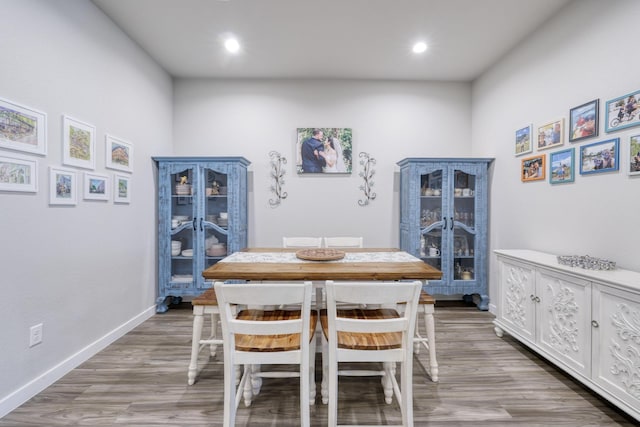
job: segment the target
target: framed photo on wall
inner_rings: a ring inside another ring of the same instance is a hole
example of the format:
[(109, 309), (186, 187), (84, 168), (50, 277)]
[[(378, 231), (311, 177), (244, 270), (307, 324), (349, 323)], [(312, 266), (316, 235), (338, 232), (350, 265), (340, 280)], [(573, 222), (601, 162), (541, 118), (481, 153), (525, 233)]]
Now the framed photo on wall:
[(43, 155), (47, 155), (47, 117), (46, 113), (24, 106), (0, 98), (0, 148), (5, 148), (33, 154)]
[(629, 175), (640, 175), (640, 135), (632, 135), (630, 137), (628, 154), (629, 156), (629, 167), (628, 171), (627, 171)]
[(128, 172), (133, 172), (133, 145), (129, 142), (111, 135), (105, 135), (106, 155), (106, 167), (112, 169)]
[(0, 191), (21, 192), (37, 192), (38, 188), (38, 161), (32, 158), (10, 154), (0, 155)]
[(130, 203), (131, 199), (130, 188), (130, 176), (126, 175), (118, 174), (114, 174), (114, 203)]
[(298, 174), (350, 174), (352, 171), (352, 128), (297, 128), (296, 151), (296, 164)]
[(522, 159), (521, 164), (521, 179), (523, 182), (544, 180), (546, 176), (546, 154), (541, 154), (539, 155), (533, 156)]
[(84, 172), (84, 199), (89, 200), (109, 200), (109, 177), (105, 175)]
[(555, 152), (549, 154), (549, 179), (551, 184), (569, 183), (574, 181), (575, 169), (575, 148), (568, 149)]
[(538, 127), (537, 144), (537, 150), (547, 149), (560, 146), (564, 143), (563, 137), (564, 119), (560, 119), (555, 121), (548, 123)]
[(606, 119), (605, 128), (606, 132), (611, 132), (622, 129), (639, 125), (640, 123), (640, 116), (639, 112), (640, 108), (640, 91), (636, 91), (619, 97), (606, 102)]
[(580, 174), (591, 174), (615, 171), (619, 170), (619, 138), (616, 138), (608, 140), (580, 146)]
[(77, 205), (77, 178), (76, 171), (68, 169), (50, 166), (49, 171), (50, 171), (49, 194), (49, 205)]
[(529, 125), (520, 129), (516, 130), (515, 137), (515, 155), (518, 156), (529, 153), (533, 152), (533, 147), (531, 138), (532, 134), (532, 126), (530, 123)]
[(569, 118), (570, 122), (569, 127), (569, 141), (573, 142), (592, 137), (597, 136), (599, 127), (599, 99), (594, 100), (574, 108), (570, 110)]
[(80, 121), (65, 115), (63, 118), (63, 164), (76, 167), (95, 170), (95, 144), (96, 130), (94, 126)]

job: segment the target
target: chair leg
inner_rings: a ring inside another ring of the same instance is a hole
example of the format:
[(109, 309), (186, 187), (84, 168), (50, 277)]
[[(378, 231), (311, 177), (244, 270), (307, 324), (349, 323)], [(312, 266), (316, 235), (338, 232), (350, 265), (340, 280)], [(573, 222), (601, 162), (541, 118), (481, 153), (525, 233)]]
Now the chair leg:
[(412, 360), (410, 359), (408, 363), (406, 362), (401, 363), (401, 398), (399, 402), (401, 407), (403, 426), (413, 426), (413, 407), (412, 384)]
[(315, 403), (316, 392), (315, 373), (316, 344), (316, 335), (311, 340), (309, 348), (309, 366), (308, 370), (309, 376), (309, 405), (314, 405)]
[(329, 372), (328, 349), (328, 344), (326, 339), (323, 333), (322, 338), (322, 370), (321, 391), (322, 403), (326, 405), (329, 401), (329, 395), (328, 384)]
[(194, 316), (192, 338), (192, 346), (190, 363), (188, 369), (188, 385), (194, 385), (197, 372), (197, 366), (200, 343), (204, 320), (204, 308), (200, 306), (194, 306)]
[(436, 358), (435, 326), (434, 324), (433, 305), (429, 308), (425, 308), (424, 320), (425, 320), (426, 333), (428, 342), (429, 357), (430, 371), (430, 375), (433, 382), (438, 382), (438, 366)]
[(310, 390), (310, 380), (309, 371), (311, 370), (309, 364), (309, 357), (305, 358), (303, 357), (300, 364), (300, 373), (299, 377), (300, 381), (300, 401), (301, 427), (309, 427), (310, 423), (310, 410), (309, 399), (311, 391)]
[(252, 365), (251, 366), (251, 377), (250, 385), (251, 383), (252, 392), (254, 396), (258, 395), (260, 392), (261, 387), (262, 383), (262, 379), (259, 375), (255, 375), (260, 372), (261, 368), (261, 364), (254, 364)]
[(235, 366), (232, 366), (231, 360), (225, 360), (224, 371), (224, 404), (223, 427), (233, 427), (235, 424), (235, 418), (237, 405), (236, 386), (236, 371)]
[[(215, 339), (218, 338), (217, 327), (218, 320), (219, 316), (217, 313), (212, 313), (210, 314), (211, 324), (211, 339)], [(210, 345), (210, 353), (211, 357), (215, 357), (216, 355), (217, 345), (213, 343), (211, 344)]]
[(392, 402), (394, 390), (393, 389), (393, 381), (391, 377), (395, 374), (395, 362), (383, 362), (383, 368), (384, 374), (381, 379), (386, 404), (391, 404)]
[(253, 393), (252, 382), (253, 377), (252, 372), (252, 365), (246, 364), (244, 366), (244, 371), (243, 378), (244, 382), (243, 387), (243, 396), (245, 407), (249, 407), (252, 402)]
[(332, 427), (337, 425), (338, 396), (338, 364), (334, 356), (328, 362), (328, 410), (328, 426)]

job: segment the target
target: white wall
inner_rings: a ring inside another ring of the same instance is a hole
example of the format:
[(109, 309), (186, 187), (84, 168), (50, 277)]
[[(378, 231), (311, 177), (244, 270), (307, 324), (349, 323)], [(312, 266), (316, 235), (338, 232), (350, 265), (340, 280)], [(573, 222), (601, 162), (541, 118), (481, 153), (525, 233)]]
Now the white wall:
[[(242, 155), (251, 161), (249, 218), (250, 224), (249, 245), (254, 246), (280, 246), (282, 235), (362, 235), (367, 246), (394, 247), (399, 246), (398, 191), (399, 184), (396, 162), (406, 157), (447, 157), (464, 156), (470, 153), (470, 83), (359, 81), (314, 81), (176, 80), (174, 84), (174, 142), (176, 155)], [(295, 171), (295, 151), (296, 131), (297, 127), (349, 127), (353, 129), (354, 169), (350, 176), (298, 176)], [(269, 153), (272, 149), (278, 151), (288, 159), (284, 190), (289, 194), (278, 208), (270, 208), (268, 202), (272, 196), (270, 174)], [(378, 195), (367, 207), (358, 206), (364, 194), (359, 188), (363, 181), (358, 174), (361, 169), (357, 155), (367, 151), (376, 161), (373, 191)]]
[[(475, 155), (496, 157), (491, 189), (491, 248), (526, 248), (557, 254), (584, 254), (616, 260), (620, 267), (640, 271), (636, 218), (640, 207), (640, 179), (628, 176), (622, 169), (626, 166), (629, 136), (640, 133), (640, 128), (605, 134), (604, 127), (606, 101), (640, 89), (637, 70), (640, 66), (640, 58), (631, 46), (640, 13), (640, 2), (633, 0), (575, 0), (473, 84), (473, 150)], [(564, 116), (567, 124), (570, 108), (600, 98), (600, 133), (598, 137), (571, 144), (565, 132), (565, 144), (560, 148), (576, 147), (576, 179), (572, 184), (550, 185), (548, 181), (520, 183), (520, 159), (513, 156), (515, 130), (531, 122), (535, 127)], [(579, 176), (579, 146), (616, 137), (621, 139), (621, 172)], [(490, 295), (496, 295), (495, 257), (492, 256)]]
[[(154, 311), (156, 282), (155, 239), (156, 198), (154, 172), (151, 156), (171, 154), (172, 80), (89, 1), (81, 0), (11, 0), (2, 2), (0, 18), (0, 97), (46, 112), (48, 116), (48, 152), (46, 156), (29, 156), (38, 159), (39, 188), (37, 194), (0, 193), (0, 286), (3, 304), (0, 314), (0, 417), (72, 367), (113, 337)], [(113, 171), (105, 168), (105, 132), (130, 140), (135, 146), (132, 180), (132, 202), (128, 205), (80, 200), (76, 207), (48, 206), (48, 167), (62, 165), (61, 134), (62, 114), (68, 114), (95, 125), (97, 129), (97, 172), (113, 176)], [(28, 348), (29, 328), (37, 323), (44, 323), (43, 344)]]

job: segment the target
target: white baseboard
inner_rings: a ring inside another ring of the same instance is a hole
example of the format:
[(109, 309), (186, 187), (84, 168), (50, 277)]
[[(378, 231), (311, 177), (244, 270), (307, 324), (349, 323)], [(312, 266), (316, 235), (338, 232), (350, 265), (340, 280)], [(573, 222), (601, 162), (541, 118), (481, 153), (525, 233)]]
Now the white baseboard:
[(136, 327), (155, 314), (156, 308), (155, 304), (131, 319), (61, 362), (44, 373), (8, 395), (0, 399), (0, 419), (24, 403), (61, 378), (69, 372)]

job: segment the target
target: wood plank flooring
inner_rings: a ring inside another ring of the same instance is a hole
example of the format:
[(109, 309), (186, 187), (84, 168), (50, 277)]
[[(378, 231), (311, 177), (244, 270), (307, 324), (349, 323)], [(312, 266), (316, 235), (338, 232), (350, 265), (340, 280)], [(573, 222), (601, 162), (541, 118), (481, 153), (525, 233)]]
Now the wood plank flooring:
[[(507, 335), (501, 339), (494, 335), (491, 314), (463, 304), (447, 302), (436, 306), (436, 331), (440, 381), (432, 384), (419, 362), (426, 361), (427, 355), (424, 349), (416, 357), (414, 367), (414, 400), (415, 426), (633, 426), (637, 423), (534, 354)], [(205, 365), (193, 387), (186, 385), (192, 327), (191, 305), (183, 303), (164, 314), (156, 315), (8, 415), (0, 420), (0, 427), (79, 425), (84, 426), (222, 426), (223, 402), (222, 383), (223, 379), (222, 352), (207, 362), (204, 352), (200, 360)], [(341, 378), (339, 385), (339, 423), (396, 424), (400, 422), (399, 409), (396, 403), (385, 405), (379, 378)], [(265, 379), (261, 391), (250, 408), (239, 405), (237, 426), (297, 426), (299, 417), (297, 379)], [(312, 426), (327, 426), (327, 407), (320, 403), (320, 355), (317, 357), (317, 403), (311, 410)]]

